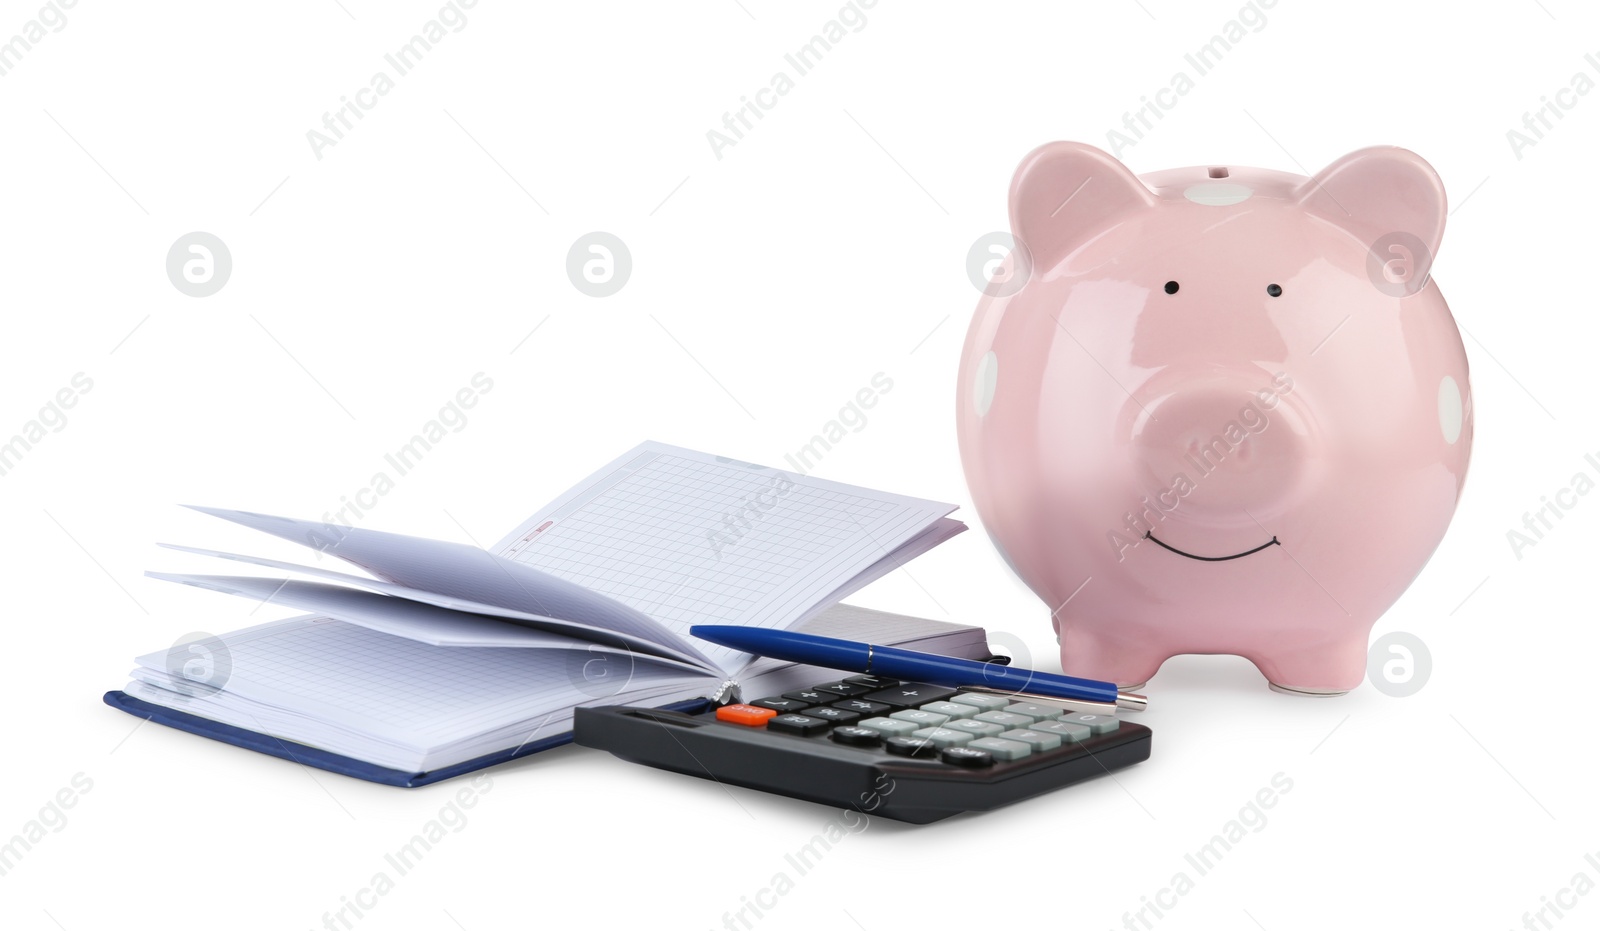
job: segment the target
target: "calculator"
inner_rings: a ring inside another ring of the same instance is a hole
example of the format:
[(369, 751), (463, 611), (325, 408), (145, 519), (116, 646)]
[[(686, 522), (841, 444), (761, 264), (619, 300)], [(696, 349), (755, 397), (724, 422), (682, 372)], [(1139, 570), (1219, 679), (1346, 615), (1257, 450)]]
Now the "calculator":
[(871, 676), (856, 676), (746, 702), (726, 704), (695, 713), (627, 706), (579, 707), (575, 713), (573, 741), (635, 763), (912, 823), (930, 823), (962, 812), (991, 810), (1134, 764), (1150, 757), (1151, 729), (1111, 715), (1083, 713), (1049, 702)]

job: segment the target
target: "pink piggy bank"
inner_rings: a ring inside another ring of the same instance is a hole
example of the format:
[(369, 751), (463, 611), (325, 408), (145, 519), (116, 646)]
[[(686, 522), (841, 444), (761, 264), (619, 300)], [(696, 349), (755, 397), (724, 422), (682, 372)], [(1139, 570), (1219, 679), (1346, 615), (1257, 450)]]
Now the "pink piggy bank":
[(1050, 609), (1065, 672), (1133, 686), (1147, 681), (1168, 657), (1182, 653), (1231, 653), (1249, 658), (1276, 689), (1310, 694), (1342, 694), (1362, 681), (1371, 627), (1420, 571), (1442, 538), (1462, 491), (1472, 437), (1471, 397), (1464, 346), (1442, 294), (1428, 273), (1447, 218), (1445, 192), (1434, 170), (1418, 156), (1400, 148), (1368, 148), (1340, 159), (1313, 177), (1224, 165), (1135, 174), (1092, 146), (1061, 142), (1035, 149), (1019, 167), (1010, 190), (1010, 222), (1018, 245), (990, 283), (971, 323), (958, 376), (958, 429), (963, 465), (978, 513), (1003, 557)]

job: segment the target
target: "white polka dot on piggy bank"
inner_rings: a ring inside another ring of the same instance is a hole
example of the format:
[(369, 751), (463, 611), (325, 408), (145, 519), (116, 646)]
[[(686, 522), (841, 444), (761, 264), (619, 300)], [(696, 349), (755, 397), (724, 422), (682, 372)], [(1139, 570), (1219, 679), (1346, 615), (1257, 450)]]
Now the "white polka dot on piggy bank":
[(958, 431), (964, 468), (980, 519), (1019, 575), (1043, 601), (1038, 622), (1055, 624), (1067, 673), (1132, 684), (1149, 680), (1168, 657), (1184, 652), (1244, 655), (1280, 690), (1332, 695), (1357, 686), (1366, 674), (1370, 629), (1423, 567), (1444, 535), (1460, 495), (1473, 438), (1470, 381), (1460, 335), (1431, 270), (1448, 212), (1442, 184), (1430, 166), (1411, 151), (1383, 146), (1354, 152), (1310, 178), (1272, 170), (1213, 165), (1134, 175), (1112, 156), (1085, 144), (1053, 143), (1031, 152), (1017, 171), (1010, 193), (1011, 232), (1031, 259), (1025, 285), (987, 290), (969, 327), (958, 383)]

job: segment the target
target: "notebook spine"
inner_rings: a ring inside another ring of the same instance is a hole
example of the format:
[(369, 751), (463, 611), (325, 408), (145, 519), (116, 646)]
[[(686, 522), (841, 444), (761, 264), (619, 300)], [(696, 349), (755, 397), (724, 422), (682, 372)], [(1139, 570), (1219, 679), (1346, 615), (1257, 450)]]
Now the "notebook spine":
[(707, 696), (708, 700), (719, 706), (739, 702), (741, 698), (741, 691), (740, 684), (735, 678), (725, 678), (720, 685)]

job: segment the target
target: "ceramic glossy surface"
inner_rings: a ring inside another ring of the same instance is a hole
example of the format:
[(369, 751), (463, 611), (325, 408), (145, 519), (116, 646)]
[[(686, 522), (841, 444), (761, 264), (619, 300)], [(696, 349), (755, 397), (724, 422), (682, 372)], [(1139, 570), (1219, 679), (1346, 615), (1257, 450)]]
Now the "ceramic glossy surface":
[(1165, 659), (1179, 653), (1235, 653), (1251, 659), (1273, 685), (1308, 691), (1346, 691), (1364, 678), (1369, 630), (1416, 576), (1441, 540), (1461, 494), (1472, 438), (1472, 399), (1463, 342), (1430, 270), (1447, 215), (1444, 188), (1431, 167), (1412, 152), (1387, 146), (1353, 152), (1312, 177), (1220, 164), (1134, 175), (1108, 154), (1085, 144), (1053, 143), (1030, 153), (1016, 173), (1010, 195), (1011, 231), (1021, 245), (996, 275), (971, 322), (959, 373), (956, 411), (963, 466), (981, 520), (1008, 563), (1047, 605), (1068, 674), (1132, 684), (1149, 679)]

